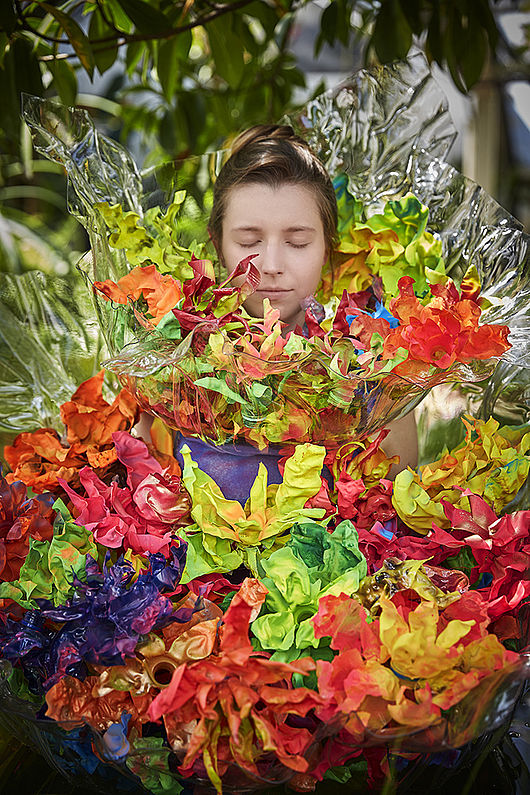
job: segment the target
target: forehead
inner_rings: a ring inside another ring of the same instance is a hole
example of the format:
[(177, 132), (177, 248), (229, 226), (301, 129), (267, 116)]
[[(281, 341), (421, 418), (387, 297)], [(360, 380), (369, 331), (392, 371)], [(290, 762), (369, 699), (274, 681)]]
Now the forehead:
[(321, 215), (315, 193), (311, 188), (303, 185), (282, 184), (276, 187), (257, 183), (251, 183), (231, 188), (227, 197), (223, 225), (225, 229), (243, 226), (267, 227), (271, 225), (284, 227), (307, 226), (322, 229)]

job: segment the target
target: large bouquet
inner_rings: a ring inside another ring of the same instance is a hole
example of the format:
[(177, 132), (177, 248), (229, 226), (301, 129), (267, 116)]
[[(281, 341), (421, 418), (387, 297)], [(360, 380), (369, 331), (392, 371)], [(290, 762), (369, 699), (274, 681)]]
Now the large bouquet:
[[(114, 144), (86, 146), (94, 130), (84, 127), (83, 151), (94, 154), (83, 166), (56, 137), (48, 149), (69, 163), (79, 202), (90, 206), (94, 291), (111, 356), (109, 366), (151, 412), (186, 433), (216, 442), (242, 438), (259, 447), (278, 442), (284, 447), (281, 485), (270, 485), (262, 464), (245, 505), (228, 498), (183, 448), (181, 467), (172, 456), (171, 437), (157, 418), (150, 445), (133, 435), (138, 409), (127, 387), (106, 400), (101, 373), (83, 382), (61, 409), (61, 425), (21, 433), (3, 453), (12, 472), (0, 483), (0, 645), (3, 697), (2, 723), (26, 740), (32, 736), (67, 775), (85, 771), (92, 783), (126, 775), (152, 792), (176, 791), (183, 777), (239, 792), (289, 780), (292, 787), (307, 792), (324, 778), (344, 782), (363, 775), (376, 788), (387, 775), (396, 780), (426, 752), (446, 751), (445, 764), (473, 753), (471, 741), (506, 724), (527, 671), (530, 517), (523, 490), (530, 468), (528, 427), (501, 425), (494, 417), (463, 417), (461, 442), (418, 468), (388, 479), (393, 460), (384, 454), (384, 423), (413, 405), (436, 383), (488, 376), (496, 357), (520, 357), (526, 318), (518, 302), (526, 284), (523, 268), (512, 258), (517, 290), (509, 277), (497, 291), (482, 233), (471, 258), (448, 219), (447, 195), (426, 197), (424, 130), (440, 148), (439, 108), (408, 140), (406, 179), (390, 187), (380, 179), (403, 154), (394, 138), (383, 170), (372, 156), (367, 172), (322, 153), (336, 180), (341, 216), (341, 244), (319, 294), (308, 301), (304, 328), (284, 336), (276, 313), (269, 306), (263, 319), (251, 319), (241, 306), (257, 279), (251, 260), (240, 264), (243, 287), (220, 281), (199, 243), (181, 244), (174, 217), (187, 200), (181, 192), (165, 210), (127, 205), (124, 197), (134, 197), (134, 168)], [(389, 103), (410, 76), (408, 65), (387, 73), (382, 92), (369, 72), (356, 79), (355, 94)], [(337, 123), (336, 141), (350, 107), (341, 94), (340, 102), (325, 96), (302, 117), (318, 137), (323, 115)], [(86, 179), (102, 151), (122, 175), (122, 193)], [(448, 173), (432, 159), (439, 186)], [(423, 73), (423, 92), (433, 89)]]

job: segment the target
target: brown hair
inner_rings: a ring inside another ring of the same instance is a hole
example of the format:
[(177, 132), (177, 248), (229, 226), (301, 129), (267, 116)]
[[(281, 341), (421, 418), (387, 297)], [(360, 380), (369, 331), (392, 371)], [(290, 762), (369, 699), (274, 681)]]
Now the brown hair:
[(335, 192), (330, 178), (325, 168), (304, 140), (295, 134), (292, 128), (286, 125), (258, 125), (243, 132), (234, 140), (229, 158), (224, 164), (214, 185), (213, 205), (209, 223), (209, 230), (213, 241), (220, 255), (222, 240), (222, 227), (228, 194), (232, 188), (245, 184), (257, 183), (276, 188), (284, 184), (305, 185), (313, 190), (318, 204), (327, 248), (330, 254), (336, 241), (337, 229), (337, 205)]

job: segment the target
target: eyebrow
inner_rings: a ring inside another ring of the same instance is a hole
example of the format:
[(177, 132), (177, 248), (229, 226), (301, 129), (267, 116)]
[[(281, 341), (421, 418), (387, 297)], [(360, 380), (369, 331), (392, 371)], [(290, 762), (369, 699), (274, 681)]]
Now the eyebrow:
[[(314, 227), (308, 226), (294, 226), (281, 230), (286, 233), (290, 233), (312, 231), (312, 232), (316, 231)], [(234, 227), (232, 231), (237, 232), (258, 232), (262, 231), (261, 227), (257, 226), (247, 225), (249, 226), (242, 226)]]

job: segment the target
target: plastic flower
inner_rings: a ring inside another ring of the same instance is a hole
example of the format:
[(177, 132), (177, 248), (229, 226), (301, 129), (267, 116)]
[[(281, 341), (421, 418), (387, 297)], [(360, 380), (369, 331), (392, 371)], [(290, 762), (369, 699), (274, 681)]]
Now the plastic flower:
[(99, 466), (92, 457), (97, 453), (96, 448), (112, 445), (112, 434), (118, 431), (128, 431), (136, 421), (138, 413), (138, 407), (132, 395), (125, 389), (121, 390), (110, 405), (103, 397), (102, 393), (104, 370), (81, 384), (70, 400), (60, 406), (61, 418), (67, 430), (67, 440), (70, 445), (76, 444), (78, 452), (87, 452), (91, 466)]
[(183, 488), (180, 477), (163, 469), (161, 465), (150, 453), (146, 444), (124, 432), (113, 433), (113, 441), (120, 461), (127, 471), (127, 483), (122, 487), (113, 481), (110, 485), (105, 484), (92, 469), (85, 467), (79, 474), (80, 483), (86, 492), (86, 496), (82, 496), (69, 487), (65, 482), (61, 483), (78, 513), (76, 521), (94, 533), (94, 539), (107, 547), (133, 551), (140, 554), (160, 552), (168, 556), (175, 529), (188, 523), (190, 499)]
[[(225, 614), (220, 632), (219, 650), (205, 659), (183, 664), (175, 670), (170, 685), (156, 696), (149, 710), (149, 718), (156, 721), (163, 717), (170, 745), (180, 750), (179, 728), (188, 726), (189, 738), (181, 770), (184, 775), (190, 775), (200, 757), (217, 792), (222, 790), (221, 778), (232, 760), (253, 775), (260, 775), (260, 761), (266, 751), (273, 751), (281, 762), (293, 770), (306, 771), (308, 764), (303, 755), (313, 736), (308, 730), (287, 723), (288, 716), (304, 716), (322, 701), (317, 694), (305, 688), (292, 689), (289, 685), (293, 673), (306, 674), (315, 667), (310, 658), (289, 664), (272, 661), (254, 651), (248, 637), (249, 621), (267, 593), (261, 585), (261, 595), (256, 603), (255, 582), (246, 580)], [(249, 602), (248, 593), (250, 588), (252, 595)]]
[(339, 515), (343, 518), (352, 520), (358, 529), (369, 529), (377, 522), (385, 525), (389, 523), (388, 531), (394, 531), (396, 524), (396, 511), (392, 503), (393, 484), (389, 480), (381, 479), (378, 484), (367, 488), (361, 479), (355, 480), (344, 470), (335, 485), (337, 492), (337, 506)]
[(388, 457), (381, 446), (389, 432), (388, 430), (382, 430), (377, 435), (371, 436), (364, 440), (358, 440), (344, 444), (336, 449), (332, 448), (326, 453), (325, 464), (332, 473), (335, 483), (342, 478), (344, 483), (362, 480), (366, 488), (378, 484), (381, 479), (386, 479), (392, 465), (399, 462), (399, 456)]
[(47, 540), (30, 539), (28, 553), (18, 573), (18, 578), (11, 582), (0, 583), (0, 598), (10, 598), (25, 607), (36, 607), (36, 599), (47, 599), (57, 605), (63, 603), (72, 593), (76, 577), (84, 577), (86, 556), (91, 555), (97, 557), (98, 552), (92, 534), (88, 530), (74, 522), (62, 500), (56, 500), (52, 506), (57, 513), (54, 521), (53, 536)]
[[(259, 272), (252, 262), (253, 257), (249, 256), (242, 260), (224, 282), (216, 287), (214, 267), (209, 260), (200, 260), (193, 258), (189, 263), (194, 273), (194, 277), (183, 283), (182, 288), (184, 299), (178, 307), (173, 309), (173, 313), (184, 331), (192, 331), (197, 325), (209, 322), (214, 330), (235, 320), (238, 326), (246, 326), (246, 322), (235, 314), (246, 299), (258, 286), (260, 277)], [(233, 282), (239, 278), (243, 280), (239, 287), (235, 287)]]
[(150, 631), (174, 621), (187, 623), (197, 607), (194, 599), (192, 605), (175, 607), (169, 596), (176, 588), (184, 567), (186, 546), (172, 547), (171, 561), (156, 555), (151, 556), (146, 567), (137, 572), (134, 566), (122, 557), (112, 566), (108, 552), (102, 571), (91, 556), (83, 556), (84, 571), (77, 564), (71, 568), (80, 576), (74, 576), (69, 588), (53, 606), (48, 594), (41, 593), (38, 610), (34, 610), (31, 622), (22, 625), (14, 637), (5, 637), (1, 645), (4, 658), (20, 661), (25, 670), (39, 670), (42, 685), (47, 689), (67, 675), (85, 678), (88, 665), (111, 665), (133, 656), (137, 643)]
[(29, 550), (29, 540), (32, 538), (39, 541), (49, 541), (53, 533), (53, 523), (55, 516), (52, 506), (54, 499), (51, 495), (44, 495), (28, 499), (26, 486), (21, 481), (16, 481), (10, 485), (4, 477), (0, 477), (0, 580), (12, 581), (18, 578), (21, 567)]
[(325, 594), (354, 593), (367, 573), (366, 561), (359, 550), (357, 533), (351, 522), (346, 521), (339, 524), (332, 534), (317, 524), (297, 524), (291, 531), (291, 538), (284, 548), (276, 551), (266, 560), (261, 561), (260, 567), (264, 573), (260, 580), (269, 591), (261, 614), (251, 625), (252, 632), (259, 641), (262, 648), (285, 653), (280, 656), (284, 660), (294, 659), (302, 654), (301, 650), (320, 645), (314, 636), (311, 618), (317, 613), (319, 600)]
[(488, 633), (485, 606), (475, 594), (465, 594), (441, 611), (434, 601), (420, 599), (419, 604), (405, 597), (408, 592), (399, 592), (392, 598), (381, 597), (379, 601), (379, 617), (370, 617), (364, 607), (344, 595), (323, 597), (314, 621), (316, 638), (330, 636), (330, 645), (340, 653), (330, 662), (319, 659), (317, 666), (319, 692), (325, 700), (325, 705), (317, 709), (317, 715), (328, 722), (338, 713), (345, 714), (345, 726), (358, 742), (362, 741), (367, 730), (371, 733), (398, 725), (409, 727), (425, 727), (443, 720), (442, 712), (456, 704), (483, 679), (516, 664), (519, 655), (505, 650), (496, 637)]
[(102, 398), (102, 389), (104, 373), (100, 373), (81, 384), (70, 400), (61, 406), (61, 416), (66, 426), (67, 444), (62, 441), (55, 430), (47, 428), (17, 435), (12, 445), (4, 447), (4, 455), (12, 471), (6, 476), (9, 483), (19, 479), (37, 493), (48, 491), (60, 493), (59, 478), (75, 486), (77, 486), (79, 470), (88, 464), (103, 476), (109, 472), (117, 460), (117, 454), (112, 441), (112, 433), (121, 430), (130, 430), (136, 421), (139, 409), (132, 395), (126, 390), (121, 390), (111, 405)]
[(453, 534), (466, 546), (471, 550), (476, 565), (470, 573), (471, 583), (477, 583), (482, 575), (490, 575), (492, 582), (479, 590), (487, 602), (488, 615), (494, 620), (505, 613), (513, 611), (530, 596), (530, 511), (522, 511), (498, 517), (485, 500), (467, 490), (464, 495), (469, 501), (470, 511), (458, 508), (443, 499), (442, 504)]
[(466, 509), (470, 506), (460, 489), (466, 489), (483, 497), (497, 513), (515, 496), (523, 484), (530, 470), (530, 434), (520, 434), (518, 438), (505, 429), (500, 429), (497, 421), (492, 418), (486, 421), (463, 417), (466, 430), (465, 440), (459, 447), (445, 454), (437, 461), (419, 468), (419, 475), (409, 469), (398, 473), (395, 479), (392, 501), (400, 518), (414, 531), (426, 533), (435, 524), (445, 529), (449, 528), (449, 522), (442, 505), (442, 499)]
[(192, 499), (191, 514), (196, 524), (187, 528), (185, 536), (189, 544), (188, 559), (184, 582), (213, 571), (224, 572), (236, 569), (243, 563), (255, 572), (258, 553), (267, 555), (287, 540), (289, 530), (296, 523), (305, 519), (320, 518), (324, 515), (324, 509), (304, 507), (308, 499), (319, 491), (321, 484), (320, 474), (325, 454), (324, 448), (309, 444), (298, 445), (294, 454), (285, 464), (282, 484), (269, 486), (267, 468), (261, 463), (245, 507), (235, 500), (226, 499), (217, 485), (192, 459), (188, 447), (184, 446), (181, 452), (184, 460), (182, 480)]
[(135, 301), (142, 297), (146, 303), (150, 321), (156, 326), (164, 316), (176, 306), (182, 294), (181, 284), (168, 274), (162, 275), (152, 263), (144, 267), (137, 266), (115, 283), (111, 280), (94, 283), (94, 288), (107, 298), (118, 304), (127, 304), (130, 300)]
[(389, 308), (392, 315), (399, 319), (400, 325), (389, 332), (383, 342), (383, 359), (393, 359), (400, 348), (408, 351), (407, 361), (393, 369), (396, 374), (407, 375), (410, 371), (409, 362), (420, 362), (446, 370), (456, 362), (467, 362), (477, 359), (488, 359), (502, 355), (510, 346), (507, 340), (508, 327), (500, 325), (478, 325), (481, 313), (480, 304), (475, 300), (461, 298), (454, 284), (449, 280), (446, 285), (436, 284), (429, 285), (433, 298), (425, 305), (415, 296), (413, 288), (414, 280), (409, 277), (402, 277), (399, 281), (400, 296), (391, 300)]
[(46, 694), (47, 711), (46, 715), (67, 728), (87, 722), (97, 732), (104, 732), (112, 725), (120, 722), (123, 714), (127, 713), (131, 716), (130, 721), (131, 725), (137, 728), (148, 721), (147, 710), (153, 699), (151, 694), (136, 696), (126, 691), (113, 690), (98, 698), (93, 692), (98, 680), (98, 676), (89, 676), (83, 680), (70, 676), (64, 676), (51, 687)]

